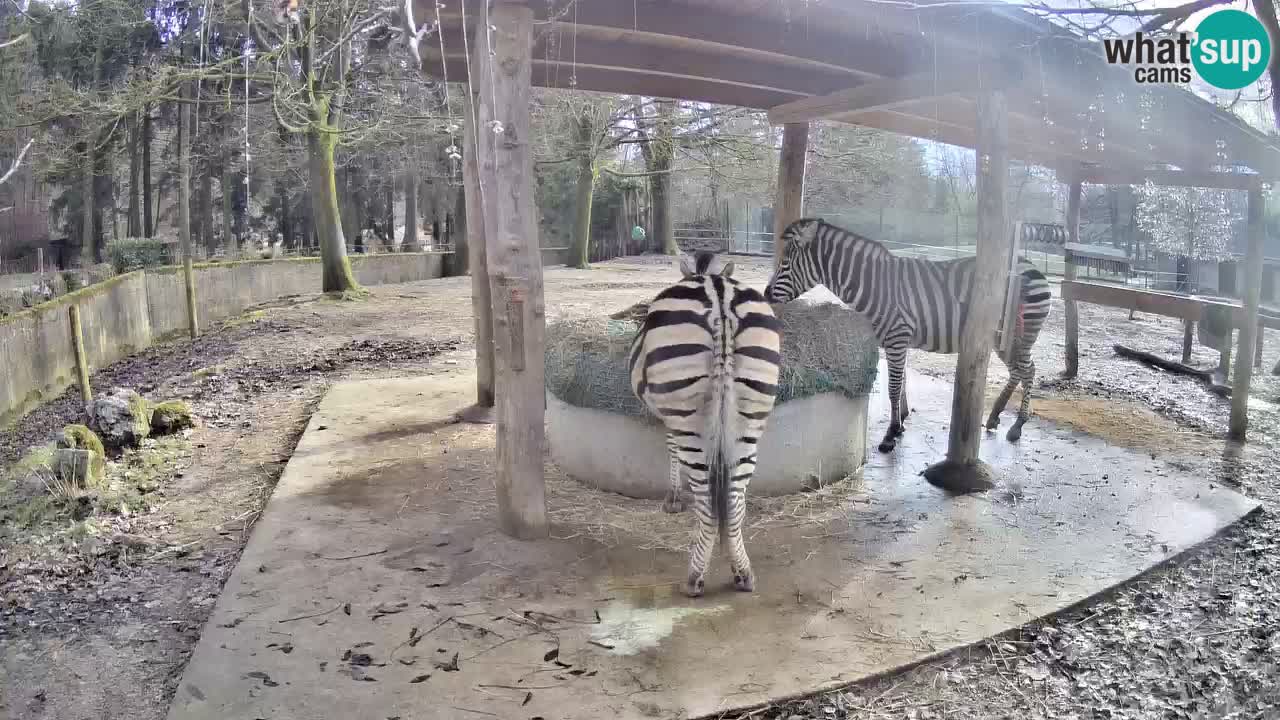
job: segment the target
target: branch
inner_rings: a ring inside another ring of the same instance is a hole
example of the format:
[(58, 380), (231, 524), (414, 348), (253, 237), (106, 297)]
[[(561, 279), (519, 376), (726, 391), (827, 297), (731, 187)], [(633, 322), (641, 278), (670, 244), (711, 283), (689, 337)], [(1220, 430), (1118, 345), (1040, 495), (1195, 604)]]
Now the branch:
[(32, 139), (27, 142), (16, 158), (8, 171), (2, 176), (0, 176), (0, 185), (4, 184), (11, 179), (20, 166), (27, 152), (35, 141)]
[(30, 39), (30, 33), (24, 33), (10, 40), (0, 43), (0, 49), (4, 49)]

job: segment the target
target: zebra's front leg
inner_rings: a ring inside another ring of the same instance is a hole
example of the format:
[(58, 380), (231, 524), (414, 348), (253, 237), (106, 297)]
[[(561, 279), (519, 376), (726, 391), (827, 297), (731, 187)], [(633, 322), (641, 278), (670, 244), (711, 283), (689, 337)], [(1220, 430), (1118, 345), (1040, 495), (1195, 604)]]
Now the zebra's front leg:
[(672, 433), (668, 432), (666, 440), (669, 457), (669, 490), (661, 508), (664, 512), (674, 514), (683, 512), (685, 508), (683, 497), (684, 486), (678, 456), (678, 440)]
[(885, 347), (889, 375), (888, 382), (888, 392), (891, 408), (890, 423), (885, 435), (878, 448), (881, 453), (890, 453), (896, 446), (897, 438), (903, 434), (902, 417), (900, 412), (903, 382), (905, 371), (905, 364), (906, 346), (898, 347)]
[(1015, 442), (1020, 439), (1023, 426), (1029, 418), (1029, 412), (1032, 386), (1035, 375), (1035, 366), (1033, 361), (1027, 358), (1024, 363), (1020, 373), (1022, 388), (1022, 396), (1017, 419), (1006, 434), (1007, 441)]
[(705, 469), (696, 469), (690, 468), (688, 472), (690, 489), (693, 497), (693, 510), (698, 522), (697, 534), (691, 546), (688, 571), (685, 588), (686, 595), (692, 598), (700, 597), (704, 591), (706, 570), (714, 547), (717, 527), (709, 491), (708, 477)]

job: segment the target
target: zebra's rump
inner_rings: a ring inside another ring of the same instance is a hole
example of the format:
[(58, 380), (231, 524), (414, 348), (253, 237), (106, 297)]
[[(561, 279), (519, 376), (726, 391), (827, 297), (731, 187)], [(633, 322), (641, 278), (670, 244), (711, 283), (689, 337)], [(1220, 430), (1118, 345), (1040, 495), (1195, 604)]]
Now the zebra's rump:
[(633, 343), (629, 360), (632, 387), (638, 397), (658, 413), (663, 407), (678, 406), (697, 412), (698, 400), (709, 395), (711, 381), (727, 376), (732, 378), (736, 387), (748, 389), (747, 395), (773, 397), (776, 392), (780, 354), (779, 324), (759, 293), (728, 278), (710, 276), (686, 279), (661, 292), (649, 306), (643, 323)]

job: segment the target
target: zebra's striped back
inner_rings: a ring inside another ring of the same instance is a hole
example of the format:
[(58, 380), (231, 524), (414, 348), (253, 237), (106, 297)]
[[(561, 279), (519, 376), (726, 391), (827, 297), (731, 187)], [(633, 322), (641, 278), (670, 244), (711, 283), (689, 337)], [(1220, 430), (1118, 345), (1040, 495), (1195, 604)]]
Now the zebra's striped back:
[[(787, 229), (794, 231), (788, 238), (783, 262), (765, 292), (772, 302), (787, 302), (821, 283), (852, 308), (869, 319), (881, 343), (905, 340), (908, 347), (946, 354), (957, 353), (974, 277), (976, 258), (968, 257), (942, 261), (893, 255), (883, 244), (820, 220), (799, 220)], [(1051, 298), (1047, 279), (1034, 265), (1020, 257), (1017, 268), (1021, 283), (1019, 308), (1020, 318), (1018, 336), (1030, 347), (1049, 313)], [(1004, 287), (978, 290), (1003, 295)]]
[[(745, 491), (755, 467), (755, 448), (775, 401), (780, 363), (780, 325), (762, 294), (727, 276), (732, 265), (717, 271), (713, 258), (699, 254), (694, 263), (685, 265), (685, 278), (657, 294), (632, 345), (629, 362), (634, 394), (665, 424), (672, 461), (673, 492), (678, 494), (685, 476), (694, 499), (694, 511), (704, 528), (718, 529), (722, 542), (730, 544), (736, 576), (743, 590), (753, 583), (741, 538)], [(709, 548), (700, 540), (691, 552), (690, 594), (699, 595)]]

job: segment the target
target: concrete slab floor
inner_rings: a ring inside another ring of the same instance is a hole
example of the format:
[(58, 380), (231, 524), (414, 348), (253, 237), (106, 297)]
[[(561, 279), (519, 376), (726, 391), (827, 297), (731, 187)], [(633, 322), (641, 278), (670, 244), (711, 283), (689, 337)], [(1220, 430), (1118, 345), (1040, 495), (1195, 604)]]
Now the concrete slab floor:
[[(747, 539), (759, 586), (754, 594), (734, 593), (722, 555), (714, 558), (706, 597), (689, 601), (676, 591), (687, 561), (684, 553), (635, 549), (642, 541), (605, 546), (560, 523), (550, 540), (523, 544), (498, 534), (486, 514), (492, 493), (492, 428), (449, 423), (473, 399), (471, 376), (346, 382), (333, 387), (314, 416), (217, 605), (182, 679), (169, 720), (253, 719), (300, 720), (483, 718), (564, 720), (698, 717), (835, 687), (961, 646), (1080, 602), (1213, 535), (1257, 507), (1245, 497), (1097, 439), (1033, 420), (1016, 446), (988, 433), (981, 453), (1003, 476), (1003, 485), (985, 494), (951, 498), (917, 474), (944, 454), (951, 385), (912, 373), (910, 427), (893, 456), (871, 452), (863, 492), (850, 499), (850, 513), (824, 525), (783, 523)], [(872, 401), (870, 437), (878, 439), (888, 412), (881, 396)]]

